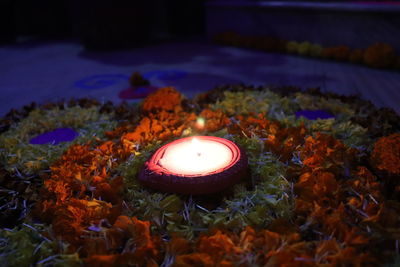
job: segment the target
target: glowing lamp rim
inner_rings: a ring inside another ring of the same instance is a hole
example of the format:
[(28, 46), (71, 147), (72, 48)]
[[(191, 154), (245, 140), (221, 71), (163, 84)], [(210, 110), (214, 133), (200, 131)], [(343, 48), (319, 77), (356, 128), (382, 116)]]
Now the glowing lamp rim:
[[(211, 194), (225, 190), (237, 183), (248, 173), (248, 160), (245, 152), (233, 142), (226, 139), (213, 136), (193, 136), (179, 139), (166, 144), (157, 150), (144, 165), (139, 174), (138, 178), (140, 183), (145, 186), (161, 192), (196, 195)], [(231, 150), (232, 158), (229, 164), (215, 171), (199, 175), (182, 175), (171, 172), (159, 165), (158, 162), (167, 148), (172, 145), (182, 142), (186, 142), (195, 137), (200, 140), (209, 140), (221, 143), (225, 145)]]
[[(171, 142), (164, 145), (155, 152), (149, 160), (147, 164), (151, 164), (151, 168), (156, 171), (178, 176), (187, 177), (199, 177), (206, 176), (212, 174), (216, 174), (224, 171), (232, 167), (239, 159), (240, 155), (240, 151), (236, 144), (231, 141), (226, 139), (213, 136), (190, 136), (192, 137), (187, 137), (175, 140)], [(185, 175), (179, 173), (173, 172), (167, 169), (159, 164), (160, 159), (163, 157), (168, 147), (181, 143), (190, 141), (194, 138), (200, 141), (202, 140), (213, 141), (224, 145), (230, 150), (231, 154), (231, 159), (228, 164), (223, 167), (213, 171), (201, 174), (183, 174)]]

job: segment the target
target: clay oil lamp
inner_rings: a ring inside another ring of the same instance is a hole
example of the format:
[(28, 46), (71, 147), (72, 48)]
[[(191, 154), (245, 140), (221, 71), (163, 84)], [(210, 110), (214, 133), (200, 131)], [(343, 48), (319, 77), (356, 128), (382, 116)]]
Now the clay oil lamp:
[(144, 165), (139, 175), (139, 180), (143, 185), (158, 191), (191, 195), (213, 194), (224, 190), (239, 182), (247, 173), (248, 163), (247, 157), (244, 151), (231, 141), (222, 138), (210, 136), (197, 136), (179, 139), (169, 143), (158, 149)]

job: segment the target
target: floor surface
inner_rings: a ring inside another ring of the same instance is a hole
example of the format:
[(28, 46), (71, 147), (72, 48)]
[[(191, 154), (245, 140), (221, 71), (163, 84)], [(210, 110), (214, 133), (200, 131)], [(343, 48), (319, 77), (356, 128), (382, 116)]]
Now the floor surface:
[(132, 72), (138, 71), (145, 75), (156, 86), (174, 86), (189, 97), (212, 88), (217, 85), (242, 83), (260, 85), (296, 85), (303, 88), (312, 87), (319, 87), (323, 90), (345, 94), (359, 94), (365, 99), (370, 100), (379, 107), (391, 107), (400, 113), (400, 72), (378, 70), (356, 65), (286, 55), (274, 54), (230, 47), (226, 47), (203, 43), (165, 43), (127, 51), (107, 52), (86, 52), (80, 44), (72, 42), (60, 42), (56, 43), (39, 43), (0, 47), (0, 117), (12, 108), (17, 108), (34, 101), (41, 103), (74, 97), (93, 97), (102, 101), (111, 100), (117, 103), (122, 101), (118, 96), (119, 92), (129, 87), (128, 78)]

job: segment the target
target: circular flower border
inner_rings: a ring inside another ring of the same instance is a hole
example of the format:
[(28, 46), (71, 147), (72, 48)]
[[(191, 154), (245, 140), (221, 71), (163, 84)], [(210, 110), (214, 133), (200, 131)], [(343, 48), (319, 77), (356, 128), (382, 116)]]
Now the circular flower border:
[[(342, 134), (352, 132), (351, 128), (333, 123), (322, 129), (325, 133), (315, 130), (315, 124), (304, 119), (296, 120), (276, 109), (246, 111), (228, 118), (226, 110), (214, 110), (211, 105), (224, 102), (225, 91), (247, 92), (251, 87), (218, 88), (189, 103), (173, 88), (163, 88), (147, 98), (142, 105), (139, 120), (121, 120), (119, 126), (106, 134), (106, 138), (94, 140), (86, 144), (73, 144), (51, 167), (51, 174), (43, 176), (44, 183), (36, 209), (19, 228), (12, 230), (3, 229), (1, 233), (7, 243), (2, 254), (9, 265), (23, 258), (30, 264), (56, 264), (61, 263), (95, 265), (147, 265), (174, 264), (178, 266), (219, 264), (228, 266), (238, 262), (248, 265), (273, 263), (293, 265), (306, 263), (335, 265), (380, 263), (387, 260), (386, 253), (395, 253), (393, 247), (384, 244), (395, 243), (396, 234), (390, 229), (396, 229), (399, 222), (393, 215), (397, 212), (398, 185), (396, 173), (392, 173), (393, 160), (400, 160), (395, 156), (377, 155), (387, 151), (377, 148), (389, 142), (395, 151), (400, 145), (395, 136), (372, 145), (367, 140), (374, 140), (385, 135), (398, 135), (399, 118), (389, 111), (372, 108), (370, 103), (359, 101), (351, 104), (350, 99), (328, 96), (358, 111), (360, 106), (371, 107), (367, 112), (346, 115), (351, 123), (368, 131), (360, 131), (360, 139), (369, 145), (362, 148), (347, 145), (334, 136), (340, 126)], [(170, 194), (153, 193), (141, 188), (137, 181), (138, 170), (154, 149), (166, 141), (195, 133), (210, 133), (232, 139), (243, 147), (249, 155), (249, 163), (252, 170), (251, 183), (237, 185), (232, 196), (208, 201)], [(293, 88), (272, 88), (279, 98), (278, 90), (282, 91), (289, 107), (296, 102)], [(15, 255), (15, 245), (19, 235), (25, 242)], [(52, 229), (30, 223), (32, 218), (39, 219)], [(309, 97), (327, 97), (317, 92), (308, 92)], [(197, 117), (205, 118), (205, 125), (196, 125)], [(386, 123), (380, 133), (373, 130)], [(369, 159), (373, 146), (375, 155)], [(14, 250), (14, 258), (9, 257)], [(385, 159), (391, 160), (385, 165)], [(364, 122), (369, 117), (369, 123)]]

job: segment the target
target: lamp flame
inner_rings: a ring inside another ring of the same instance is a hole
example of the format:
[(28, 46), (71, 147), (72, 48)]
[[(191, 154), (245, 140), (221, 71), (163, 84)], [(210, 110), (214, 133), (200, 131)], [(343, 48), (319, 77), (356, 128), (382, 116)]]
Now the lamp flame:
[(197, 129), (201, 130), (204, 129), (205, 125), (205, 119), (201, 117), (198, 117), (196, 120), (196, 124), (195, 124)]

